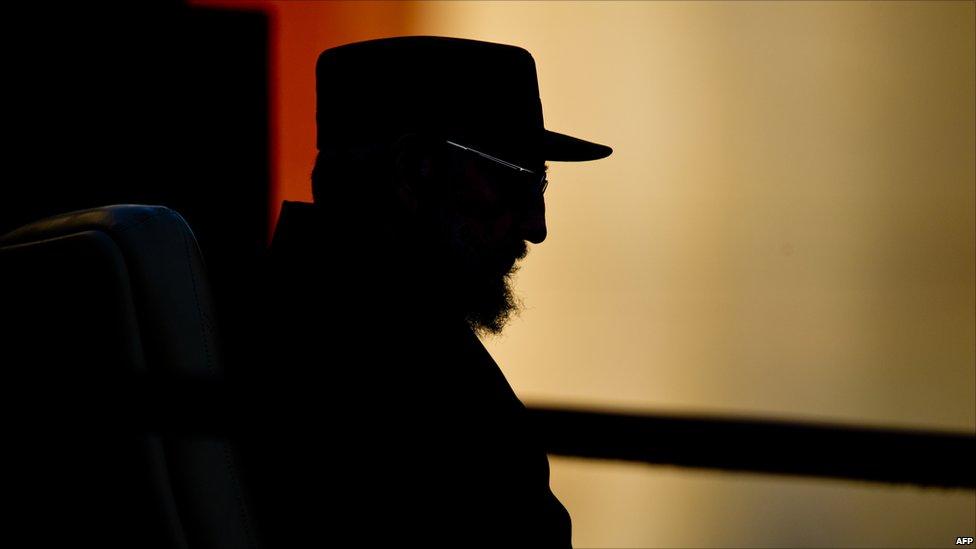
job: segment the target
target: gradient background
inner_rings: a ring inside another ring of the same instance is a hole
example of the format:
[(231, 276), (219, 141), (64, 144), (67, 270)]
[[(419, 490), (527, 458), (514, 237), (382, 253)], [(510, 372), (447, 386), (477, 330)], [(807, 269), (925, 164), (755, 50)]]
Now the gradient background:
[[(485, 342), (524, 402), (635, 411), (702, 412), (974, 432), (976, 423), (976, 19), (973, 2), (393, 2), (191, 2), (195, 5), (258, 9), (270, 15), (272, 226), (281, 200), (311, 200), (309, 176), (314, 157), (314, 62), (321, 49), (353, 41), (405, 34), (448, 35), (521, 45), (536, 58), (547, 128), (613, 145), (613, 157), (592, 163), (552, 163), (547, 197), (550, 237), (530, 252), (517, 281), (527, 309), (502, 336)], [(970, 490), (925, 489), (865, 483), (711, 472), (553, 457), (551, 486), (573, 515), (576, 547), (691, 547), (762, 546), (939, 547), (976, 532), (976, 494)]]

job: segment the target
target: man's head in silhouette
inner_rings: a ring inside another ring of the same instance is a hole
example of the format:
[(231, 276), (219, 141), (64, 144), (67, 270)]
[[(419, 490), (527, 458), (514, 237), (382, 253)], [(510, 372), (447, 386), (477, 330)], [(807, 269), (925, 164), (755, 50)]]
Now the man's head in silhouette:
[[(404, 162), (394, 179), (401, 208), (408, 212), (421, 230), (420, 237), (431, 244), (430, 267), (437, 268), (441, 287), (449, 291), (449, 297), (457, 302), (470, 326), (482, 332), (498, 333), (518, 307), (511, 282), (517, 267), (516, 262), (527, 254), (527, 241), (537, 245), (546, 238), (546, 228), (543, 183), (546, 168), (540, 160), (524, 162), (533, 168), (518, 169), (454, 144), (434, 144), (441, 154), (420, 154), (419, 163)], [(403, 151), (400, 156), (409, 158), (410, 153)]]
[(316, 203), (358, 218), (358, 222), (395, 238), (412, 259), (413, 275), (422, 275), (431, 298), (462, 315), (477, 332), (498, 333), (519, 305), (511, 288), (511, 276), (527, 252), (527, 243), (540, 244), (547, 235), (544, 200), (546, 160), (590, 160), (610, 155), (611, 149), (544, 129), (533, 58), (522, 48), (467, 40), (433, 37), (408, 37), (361, 42), (324, 51), (317, 64), (317, 113), (319, 154), (313, 174), (313, 193)]
[[(443, 141), (419, 134), (401, 137), (388, 151), (372, 155), (347, 153), (344, 162), (359, 156), (360, 178), (372, 168), (369, 191), (335, 192), (328, 181), (337, 177), (320, 157), (313, 174), (316, 201), (322, 204), (341, 203), (359, 218), (344, 223), (370, 223), (369, 232), (377, 231), (395, 239), (396, 245), (413, 256), (406, 268), (417, 269), (416, 273), (397, 273), (406, 276), (413, 274), (427, 282), (417, 289), (428, 293), (427, 297), (442, 304), (449, 303), (475, 329), (484, 333), (498, 333), (519, 307), (512, 286), (512, 277), (528, 250), (527, 243), (539, 244), (547, 237), (543, 189), (546, 167), (542, 161), (525, 163), (533, 166), (532, 173), (520, 171)], [(368, 204), (369, 213), (363, 212), (356, 204)], [(343, 180), (353, 175), (347, 171)]]

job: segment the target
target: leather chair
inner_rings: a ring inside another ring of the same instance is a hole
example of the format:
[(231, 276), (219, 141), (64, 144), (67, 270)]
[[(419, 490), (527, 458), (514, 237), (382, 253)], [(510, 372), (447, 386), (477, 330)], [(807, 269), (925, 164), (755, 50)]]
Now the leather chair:
[[(17, 393), (8, 403), (21, 413), (7, 417), (24, 437), (8, 443), (16, 463), (15, 515), (36, 546), (225, 548), (258, 546), (233, 444), (225, 437), (205, 431), (187, 432), (196, 419), (187, 413), (200, 408), (184, 402), (186, 395), (207, 393), (180, 390), (186, 384), (201, 383), (203, 387), (219, 386), (224, 374), (210, 290), (201, 254), (191, 229), (177, 212), (162, 206), (116, 205), (63, 214), (31, 223), (0, 237), (0, 317), (4, 318), (0, 348), (7, 387)], [(167, 416), (182, 411), (188, 422), (167, 424)]]

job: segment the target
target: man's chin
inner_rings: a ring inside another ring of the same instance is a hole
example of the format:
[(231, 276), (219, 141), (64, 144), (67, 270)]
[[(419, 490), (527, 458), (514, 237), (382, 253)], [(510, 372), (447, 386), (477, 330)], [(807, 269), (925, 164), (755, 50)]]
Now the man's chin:
[(504, 276), (495, 277), (473, 290), (473, 295), (469, 296), (468, 305), (466, 312), (466, 320), (470, 327), (479, 335), (499, 335), (508, 323), (521, 312), (522, 304), (512, 288), (512, 278), (519, 268), (514, 265)]
[(455, 273), (450, 278), (453, 289), (452, 293), (468, 325), (479, 335), (497, 335), (501, 333), (510, 320), (520, 313), (522, 305), (513, 288), (513, 279), (520, 267), (519, 261), (525, 257), (528, 251), (524, 241), (518, 241), (505, 251), (497, 254), (493, 259), (467, 262), (463, 261), (454, 262), (451, 270)]

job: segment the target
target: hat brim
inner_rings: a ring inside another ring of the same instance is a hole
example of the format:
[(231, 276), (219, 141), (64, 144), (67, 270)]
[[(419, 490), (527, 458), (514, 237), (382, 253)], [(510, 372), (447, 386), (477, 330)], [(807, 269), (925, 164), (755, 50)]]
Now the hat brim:
[(548, 130), (543, 131), (542, 147), (545, 160), (558, 161), (587, 161), (601, 159), (610, 155), (613, 151), (611, 147), (562, 134)]

